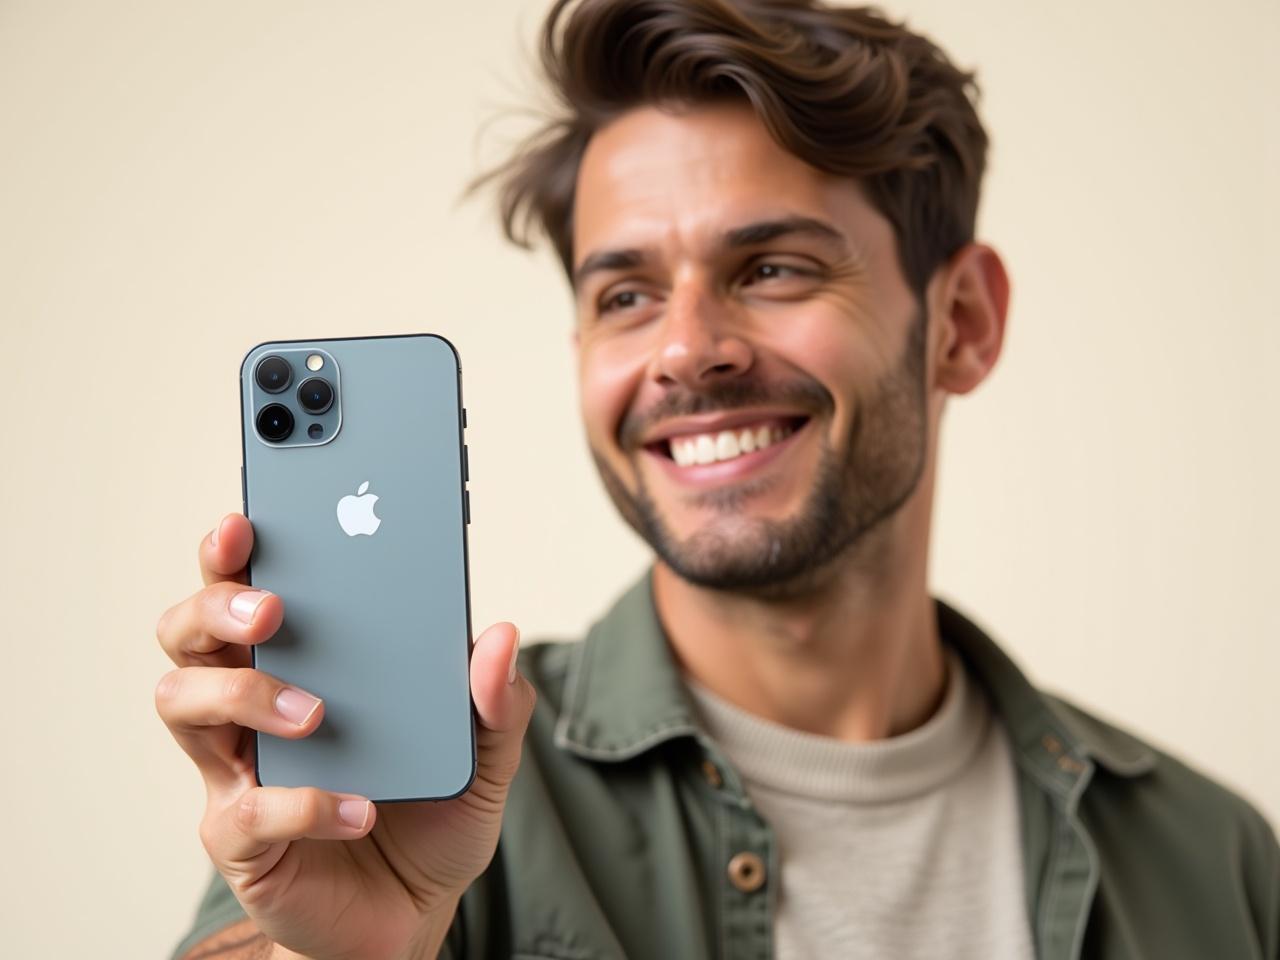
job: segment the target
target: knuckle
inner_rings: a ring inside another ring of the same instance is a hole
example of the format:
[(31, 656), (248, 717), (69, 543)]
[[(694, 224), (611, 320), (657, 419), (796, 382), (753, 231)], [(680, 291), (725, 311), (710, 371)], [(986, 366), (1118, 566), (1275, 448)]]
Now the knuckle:
[(224, 702), (241, 705), (249, 703), (257, 689), (260, 681), (260, 675), (253, 668), (238, 668), (232, 670), (228, 673), (223, 685), (223, 696)]
[(210, 585), (202, 589), (197, 595), (198, 602), (197, 607), (199, 620), (206, 628), (210, 625), (220, 622), (222, 615), (225, 611), (228, 600), (228, 590), (232, 585), (225, 582), (218, 582)]
[(170, 607), (164, 611), (158, 619), (156, 624), (155, 631), (156, 640), (160, 644), (162, 648), (165, 647), (165, 641), (168, 634), (168, 628), (174, 614), (174, 608)]
[(234, 821), (237, 827), (247, 834), (253, 834), (262, 824), (266, 814), (266, 805), (263, 801), (263, 797), (258, 791), (249, 790), (237, 801), (234, 811)]
[(490, 765), (486, 772), (488, 781), (499, 792), (496, 801), (500, 806), (505, 800), (506, 793), (519, 768), (520, 758), (518, 756), (511, 758), (505, 758)]
[(178, 700), (184, 677), (182, 669), (174, 669), (163, 675), (158, 682), (155, 689), (155, 700), (157, 711), (163, 716), (168, 714), (173, 704)]
[(297, 790), (294, 799), (294, 813), (300, 825), (311, 825), (317, 823), (324, 814), (326, 806), (326, 797), (320, 790), (313, 788), (302, 788)]

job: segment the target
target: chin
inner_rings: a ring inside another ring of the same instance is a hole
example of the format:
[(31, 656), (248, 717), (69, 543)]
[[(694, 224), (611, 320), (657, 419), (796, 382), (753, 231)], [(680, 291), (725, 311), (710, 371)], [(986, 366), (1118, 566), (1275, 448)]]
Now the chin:
[(750, 531), (763, 524), (786, 524), (796, 519), (803, 511), (804, 497), (784, 489), (778, 482), (736, 485), (715, 490), (673, 497), (669, 506), (657, 501), (655, 505), (658, 512), (664, 518), (669, 529), (682, 538), (690, 538), (714, 529), (726, 533), (736, 530)]
[(797, 550), (797, 534), (803, 525), (785, 517), (774, 518), (753, 513), (749, 515), (741, 513), (724, 515), (677, 527), (661, 522), (649, 525), (646, 537), (661, 560), (679, 576), (688, 582), (715, 589), (756, 593), (794, 581), (800, 574), (811, 571), (815, 555), (807, 549)]
[(786, 523), (786, 517), (771, 517), (762, 515), (737, 513), (732, 515), (719, 514), (710, 518), (700, 513), (700, 520), (689, 520), (683, 523), (674, 518), (667, 526), (671, 533), (671, 539), (675, 541), (681, 551), (699, 551), (699, 544), (720, 551), (749, 555), (767, 548), (774, 530)]

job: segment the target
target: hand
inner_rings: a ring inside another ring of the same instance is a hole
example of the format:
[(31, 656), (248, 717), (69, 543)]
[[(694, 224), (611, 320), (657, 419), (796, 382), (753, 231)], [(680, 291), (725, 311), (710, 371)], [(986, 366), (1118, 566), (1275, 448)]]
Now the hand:
[(477, 713), (477, 776), (468, 792), (450, 801), (389, 804), (380, 809), (363, 797), (307, 788), (258, 787), (254, 776), (254, 729), (290, 739), (308, 736), (323, 723), (323, 705), (308, 693), (252, 668), (249, 646), (269, 640), (286, 614), (278, 596), (246, 586), (245, 570), (253, 540), (253, 528), (245, 517), (231, 513), (199, 545), (204, 588), (164, 613), (156, 629), (161, 646), (178, 667), (161, 678), (156, 690), (156, 708), (177, 742), (196, 764), (208, 792), (199, 834), (210, 857), (258, 928), (275, 943), (312, 958), (377, 959), (402, 956), (412, 943), (433, 955), (449, 926), (461, 893), (487, 867), (496, 847), (508, 788), (519, 764), (522, 740), (536, 699), (532, 686), (514, 671), (519, 632), (509, 623), (495, 624), (475, 639), (469, 679)]

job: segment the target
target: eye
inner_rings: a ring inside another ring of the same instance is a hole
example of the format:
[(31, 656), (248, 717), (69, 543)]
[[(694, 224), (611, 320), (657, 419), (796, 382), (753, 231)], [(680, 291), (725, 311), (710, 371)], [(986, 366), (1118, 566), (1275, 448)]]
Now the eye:
[(645, 295), (639, 291), (635, 290), (621, 290), (602, 300), (599, 306), (600, 313), (607, 313), (619, 310), (625, 310), (637, 306)]
[(747, 271), (743, 281), (744, 286), (757, 283), (799, 276), (808, 276), (807, 272), (793, 266), (772, 261), (762, 261), (750, 266)]

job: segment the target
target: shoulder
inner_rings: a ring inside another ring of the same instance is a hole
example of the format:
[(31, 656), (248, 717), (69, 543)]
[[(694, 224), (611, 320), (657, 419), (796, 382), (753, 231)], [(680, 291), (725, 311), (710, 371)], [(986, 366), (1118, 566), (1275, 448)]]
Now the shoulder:
[[(1086, 834), (1100, 875), (1093, 935), (1120, 937), (1123, 930), (1142, 930), (1159, 923), (1164, 936), (1184, 939), (1188, 955), (1241, 955), (1242, 940), (1228, 940), (1246, 927), (1252, 956), (1280, 957), (1280, 848), (1273, 828), (1257, 808), (1240, 794), (1184, 760), (1063, 697), (1044, 694), (1049, 707), (1096, 763), (1079, 796), (1076, 814)], [(1204, 945), (1217, 944), (1210, 953)]]
[(1053, 708), (1096, 754), (1104, 755), (1103, 769), (1123, 776), (1136, 789), (1158, 792), (1175, 809), (1196, 809), (1200, 816), (1238, 823), (1244, 828), (1275, 839), (1273, 832), (1260, 812), (1238, 793), (1176, 755), (1154, 745), (1131, 731), (1060, 695), (1045, 694)]
[[(1280, 911), (1280, 849), (1275, 830), (1259, 810), (1242, 795), (1172, 753), (1155, 746), (1130, 731), (1061, 696), (1045, 694), (1055, 711), (1089, 744), (1114, 762), (1100, 762), (1095, 778), (1081, 798), (1081, 813), (1103, 840), (1119, 845), (1160, 844), (1165, 851), (1176, 850), (1181, 860), (1205, 866), (1230, 864), (1261, 902), (1267, 902)], [(1143, 763), (1128, 770), (1116, 758), (1143, 758)]]

